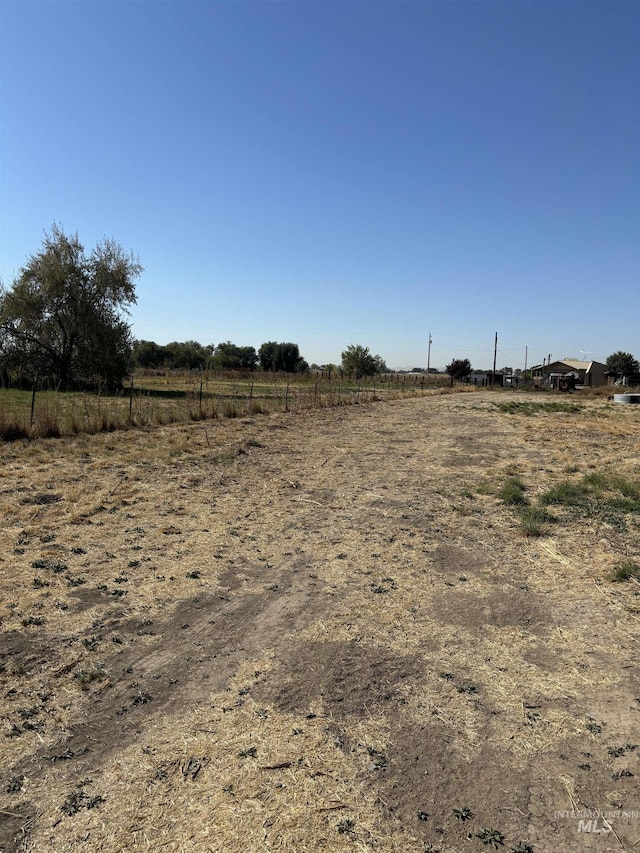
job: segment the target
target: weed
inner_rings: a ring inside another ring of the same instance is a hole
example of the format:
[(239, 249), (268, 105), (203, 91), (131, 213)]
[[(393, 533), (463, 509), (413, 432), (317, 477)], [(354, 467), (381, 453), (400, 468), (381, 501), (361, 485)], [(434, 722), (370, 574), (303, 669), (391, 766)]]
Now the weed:
[(624, 582), (632, 579), (640, 581), (640, 564), (631, 560), (625, 560), (613, 569), (610, 576), (610, 580), (614, 582)]
[(336, 826), (337, 829), (340, 834), (350, 834), (354, 832), (355, 822), (351, 819), (347, 818), (339, 822)]
[(568, 482), (562, 482), (553, 487), (540, 497), (540, 504), (547, 505), (553, 504), (571, 506), (579, 506), (584, 503), (584, 499), (588, 491), (579, 485)]
[(18, 712), (22, 719), (29, 719), (33, 717), (37, 716), (40, 710), (39, 706), (31, 706), (33, 707), (19, 709)]
[(476, 835), (484, 844), (496, 849), (504, 843), (504, 835), (499, 831), (492, 828), (483, 828)]
[(526, 843), (528, 842), (520, 841), (516, 847), (512, 848), (511, 853), (534, 853), (534, 848), (530, 844)]
[(51, 559), (43, 558), (34, 560), (31, 564), (32, 568), (49, 570), (56, 574), (60, 574), (68, 569), (68, 565), (63, 562)]
[(425, 812), (421, 810), (420, 809), (417, 813), (417, 815), (418, 819), (422, 821), (427, 821), (429, 817), (428, 813)]
[(510, 477), (498, 492), (498, 496), (505, 505), (525, 505), (527, 501), (525, 494), (525, 486), (519, 478), (515, 477)]
[(25, 775), (19, 775), (11, 778), (9, 782), (6, 787), (6, 793), (15, 793), (21, 790), (25, 779)]
[(370, 765), (372, 769), (386, 769), (387, 765), (387, 760), (386, 755), (368, 746), (368, 753), (372, 760), (371, 765)]
[(453, 813), (456, 819), (463, 822), (470, 819), (474, 817), (472, 810), (468, 807), (463, 807), (454, 809), (453, 808)]
[(476, 686), (472, 684), (462, 684), (457, 687), (457, 692), (464, 694), (475, 694), (479, 691)]
[(86, 690), (90, 684), (94, 681), (105, 677), (105, 668), (104, 664), (99, 663), (87, 669), (79, 670), (74, 673), (73, 677), (76, 682), (80, 686), (82, 690)]
[(618, 474), (609, 474), (601, 472), (591, 472), (576, 483), (565, 481), (557, 484), (540, 497), (540, 504), (545, 505), (560, 505), (572, 507), (579, 510), (581, 514), (591, 516), (596, 513), (601, 515), (614, 514), (640, 514), (640, 485)]
[(494, 407), (500, 411), (510, 414), (522, 414), (528, 416), (539, 413), (563, 413), (574, 414), (582, 411), (582, 406), (573, 403), (555, 402), (510, 401), (510, 402), (493, 403)]
[(38, 577), (34, 577), (32, 583), (33, 583), (33, 587), (37, 589), (42, 588), (49, 587), (50, 583), (42, 580)]
[(138, 690), (132, 698), (132, 705), (143, 705), (151, 702), (153, 697), (148, 693), (141, 690)]
[(548, 523), (555, 520), (551, 514), (543, 508), (539, 507), (525, 507), (519, 512), (520, 526), (521, 532), (527, 537), (537, 537), (545, 535)]
[(244, 750), (237, 754), (239, 758), (253, 758), (257, 756), (257, 749), (254, 745)]
[(61, 806), (61, 811), (68, 816), (72, 816), (76, 814), (83, 808), (92, 809), (105, 802), (105, 799), (101, 796), (90, 796), (80, 789), (70, 793)]
[(201, 573), (198, 571), (193, 571), (186, 573), (185, 577), (189, 579), (198, 579), (201, 577)]
[(36, 616), (37, 617), (30, 616), (22, 619), (22, 626), (27, 627), (32, 625), (39, 626), (44, 625), (45, 621), (44, 617)]

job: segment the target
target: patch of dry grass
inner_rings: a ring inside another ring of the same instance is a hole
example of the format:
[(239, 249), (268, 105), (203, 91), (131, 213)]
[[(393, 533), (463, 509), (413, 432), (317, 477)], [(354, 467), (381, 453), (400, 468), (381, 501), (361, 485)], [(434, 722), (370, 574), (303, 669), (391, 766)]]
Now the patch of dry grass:
[[(388, 401), (369, 406), (209, 421), (2, 446), (0, 474), (0, 585), (3, 640), (0, 664), (3, 735), (0, 769), (4, 812), (12, 813), (4, 839), (26, 833), (14, 849), (48, 851), (155, 849), (202, 851), (358, 849), (385, 851), (461, 850), (467, 833), (489, 826), (504, 834), (506, 850), (525, 840), (537, 851), (581, 850), (573, 824), (552, 829), (552, 809), (571, 808), (564, 779), (571, 778), (571, 796), (580, 806), (605, 808), (614, 799), (630, 809), (638, 797), (636, 777), (612, 777), (633, 765), (640, 692), (635, 666), (639, 628), (637, 584), (608, 581), (614, 567), (639, 560), (637, 517), (628, 513), (621, 528), (602, 518), (565, 515), (541, 539), (520, 537), (517, 513), (498, 496), (504, 482), (514, 477), (531, 503), (566, 479), (580, 483), (588, 472), (618, 472), (631, 483), (640, 473), (634, 452), (640, 427), (631, 409), (587, 401), (580, 413), (540, 411), (529, 416), (494, 411), (495, 391)], [(615, 824), (623, 844), (634, 844), (633, 826)], [(462, 823), (453, 811), (468, 805), (475, 817)]]

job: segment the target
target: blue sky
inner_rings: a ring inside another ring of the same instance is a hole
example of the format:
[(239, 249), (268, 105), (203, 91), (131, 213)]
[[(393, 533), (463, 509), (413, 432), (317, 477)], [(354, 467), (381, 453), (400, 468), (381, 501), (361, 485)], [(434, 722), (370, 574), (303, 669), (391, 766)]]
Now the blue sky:
[(337, 362), (348, 343), (363, 343), (394, 367), (426, 366), (428, 333), (433, 336), (431, 366), (443, 367), (453, 358), (468, 357), (476, 368), (492, 367), (494, 332), (499, 336), (498, 366), (523, 367), (527, 345), (529, 366), (548, 354), (601, 359), (620, 348), (640, 357), (640, 4), (623, 0), (388, 2), (295, 2), (11, 2), (0, 0), (0, 274), (6, 287), (54, 221), (78, 234), (88, 249), (104, 236), (113, 236), (145, 265), (132, 318), (135, 337), (163, 342), (191, 339), (259, 346), (265, 340), (294, 340), (309, 362)]

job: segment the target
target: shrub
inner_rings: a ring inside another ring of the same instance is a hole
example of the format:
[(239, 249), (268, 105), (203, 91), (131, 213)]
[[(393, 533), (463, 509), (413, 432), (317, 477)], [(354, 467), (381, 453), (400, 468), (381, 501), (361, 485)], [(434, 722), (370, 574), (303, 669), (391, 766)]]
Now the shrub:
[(519, 478), (512, 477), (507, 480), (498, 493), (498, 496), (505, 505), (527, 505), (527, 500), (525, 494), (525, 486)]
[(615, 582), (625, 582), (629, 580), (635, 580), (640, 581), (640, 564), (631, 560), (625, 560), (614, 568), (611, 573), (610, 579)]

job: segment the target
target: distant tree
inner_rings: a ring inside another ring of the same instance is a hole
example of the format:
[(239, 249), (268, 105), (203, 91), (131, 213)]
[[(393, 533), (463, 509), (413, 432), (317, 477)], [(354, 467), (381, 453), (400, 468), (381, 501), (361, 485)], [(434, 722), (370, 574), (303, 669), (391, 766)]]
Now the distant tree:
[(258, 356), (254, 347), (250, 346), (237, 346), (231, 342), (227, 341), (219, 344), (215, 347), (215, 351), (212, 360), (213, 365), (217, 367), (231, 369), (244, 369), (253, 370), (257, 367), (258, 361)]
[(274, 341), (270, 341), (262, 344), (258, 351), (259, 360), (261, 369), (268, 372), (277, 370), (277, 355), (278, 343)]
[(350, 345), (342, 353), (342, 369), (346, 374), (355, 376), (358, 379), (364, 376), (372, 376), (378, 373), (387, 372), (387, 367), (383, 359), (378, 355), (372, 355), (368, 347), (360, 345)]
[(640, 364), (636, 358), (629, 352), (618, 351), (609, 356), (606, 360), (606, 367), (609, 372), (624, 376), (636, 373), (640, 373)]
[(189, 340), (184, 342), (171, 342), (164, 347), (169, 365), (172, 369), (202, 369), (209, 361), (211, 354), (210, 349), (204, 346), (197, 341), (193, 340)]
[(133, 344), (133, 362), (136, 367), (152, 369), (158, 369), (162, 367), (167, 357), (166, 351), (164, 347), (152, 341), (139, 340), (135, 340)]
[(301, 357), (298, 345), (294, 343), (281, 343), (270, 341), (262, 344), (258, 352), (261, 368), (265, 371), (276, 372), (280, 371), (290, 373), (299, 372), (306, 372), (309, 368), (307, 362)]
[(446, 371), (454, 380), (462, 381), (470, 375), (472, 371), (471, 362), (467, 359), (454, 359), (450, 364), (446, 366)]
[(384, 359), (379, 355), (373, 356), (375, 364), (375, 373), (378, 374), (385, 373), (389, 372), (389, 370)]
[(134, 282), (142, 272), (142, 265), (130, 254), (126, 254), (114, 239), (103, 239), (88, 255), (77, 235), (66, 235), (61, 226), (54, 225), (50, 234), (45, 234), (41, 251), (29, 257), (10, 289), (0, 288), (0, 351), (5, 372), (47, 380), (63, 390), (81, 385), (98, 383), (114, 388), (121, 385), (131, 366), (132, 338), (126, 316), (128, 307), (136, 302)]

